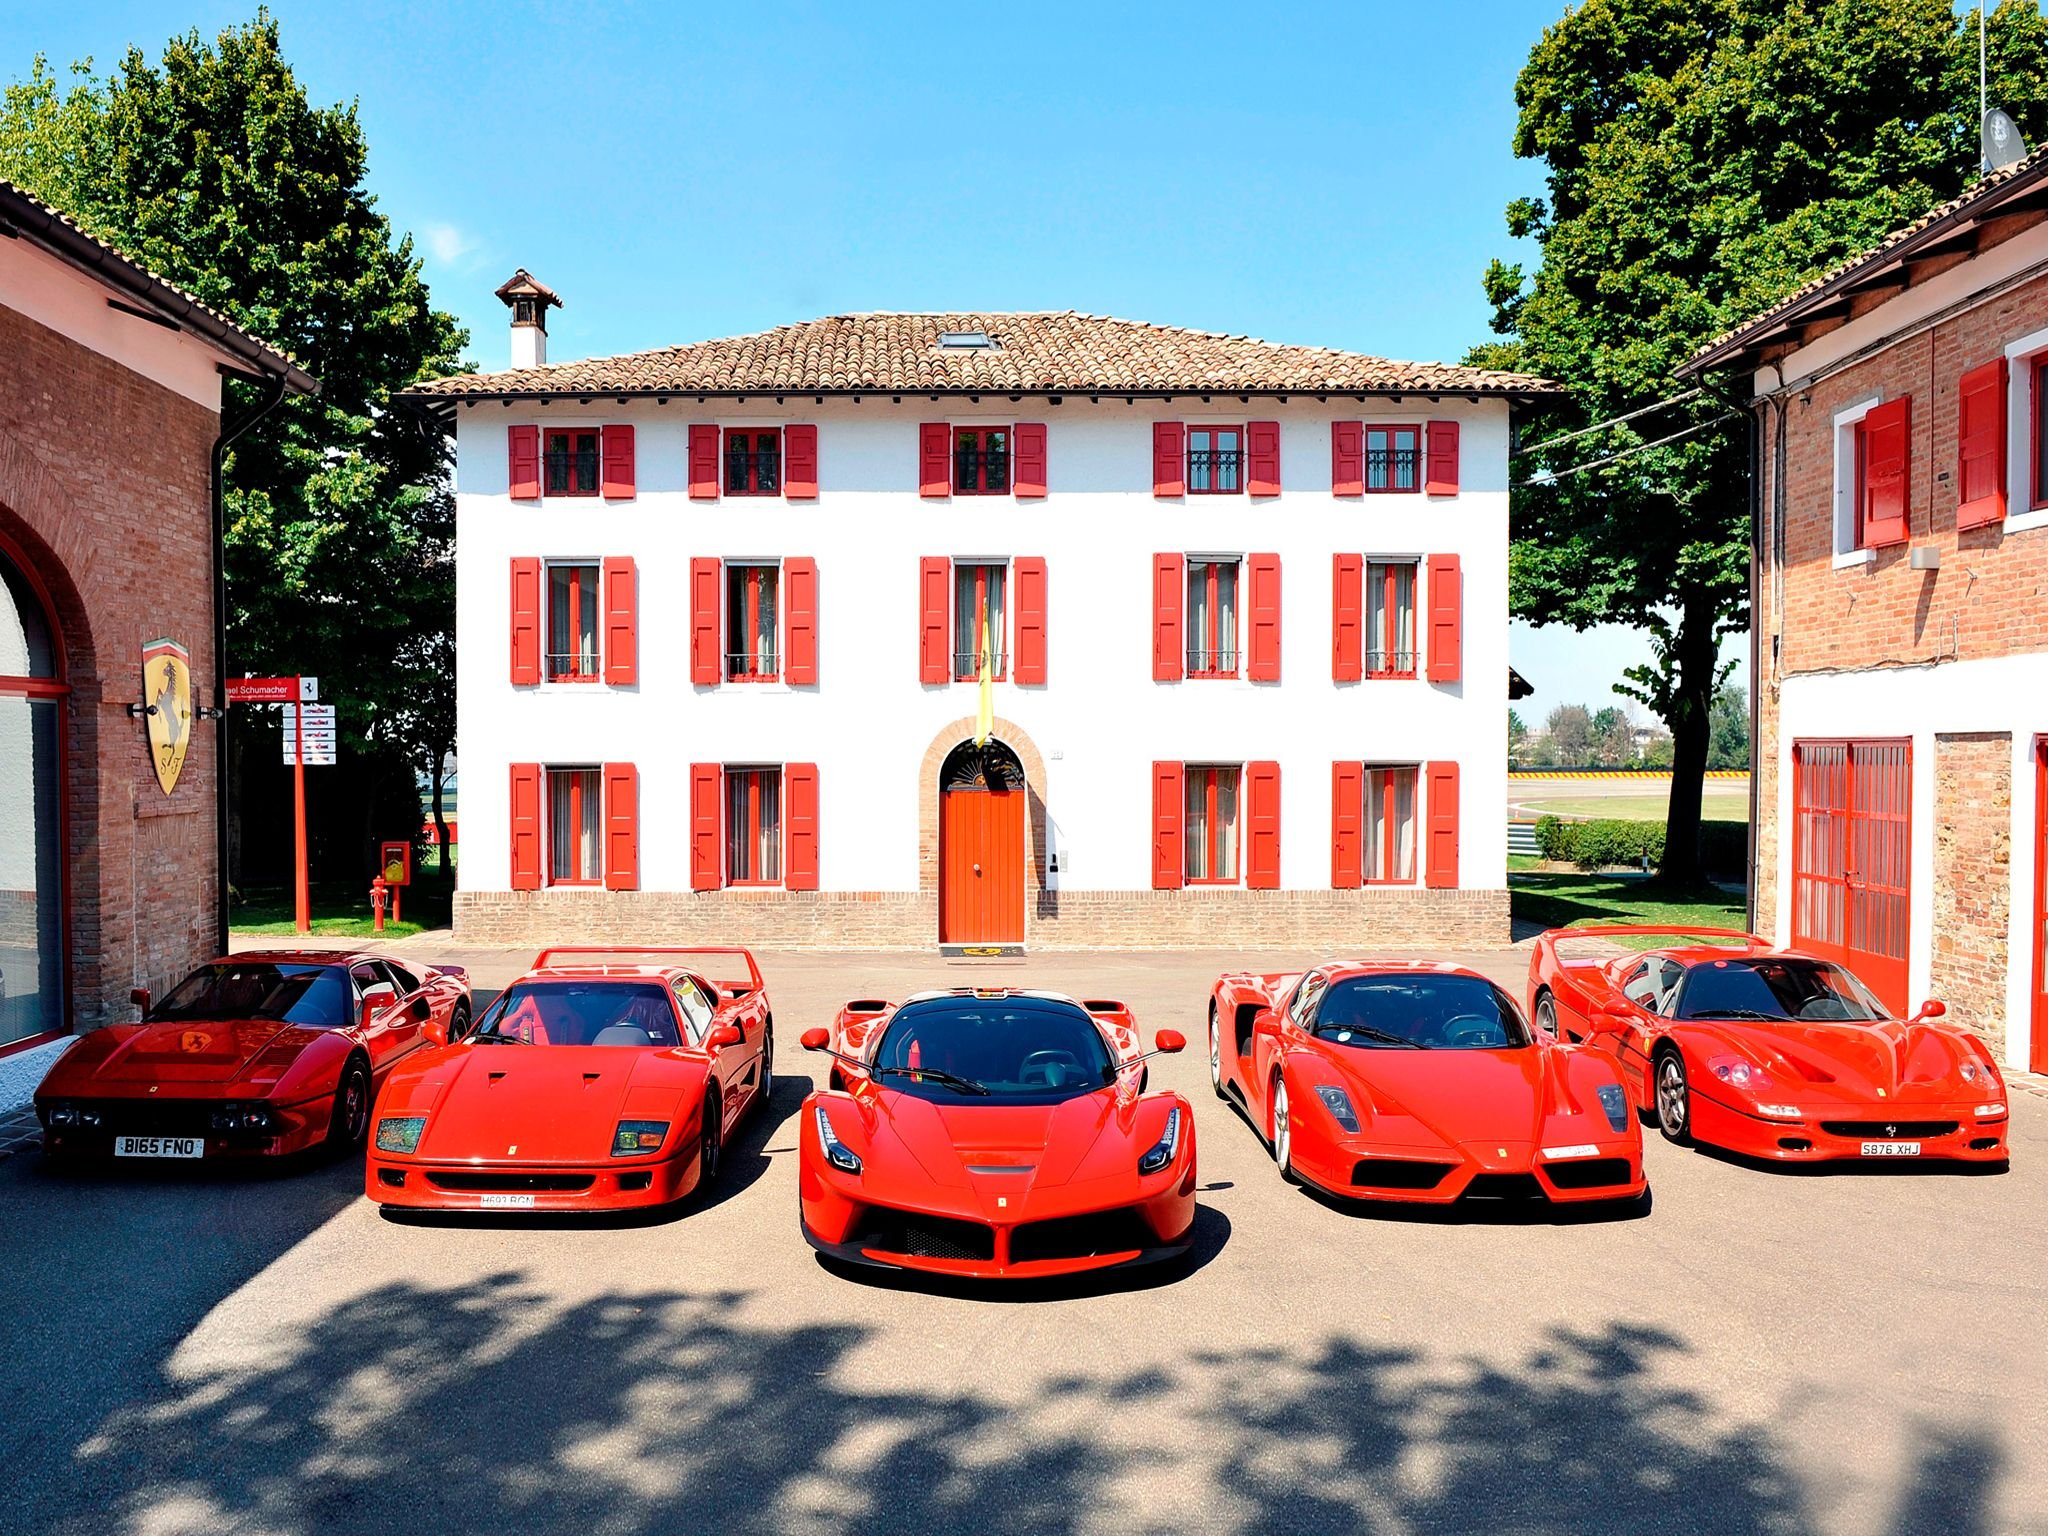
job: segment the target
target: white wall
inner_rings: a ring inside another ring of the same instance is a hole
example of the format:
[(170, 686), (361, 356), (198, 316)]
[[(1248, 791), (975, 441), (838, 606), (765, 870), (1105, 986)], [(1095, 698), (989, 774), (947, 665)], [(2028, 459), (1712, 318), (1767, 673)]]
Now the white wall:
[[(918, 683), (918, 557), (1044, 557), (1048, 563), (1048, 685), (996, 684), (995, 712), (1026, 730), (1047, 760), (1046, 806), (1059, 831), (1060, 884), (1069, 890), (1149, 887), (1151, 761), (1277, 759), (1282, 765), (1282, 885), (1328, 889), (1331, 761), (1461, 762), (1461, 883), (1470, 889), (1503, 887), (1507, 633), (1506, 403), (1262, 403), (1231, 414), (1177, 402), (904, 401), (883, 397), (776, 405), (685, 400), (557, 406), (478, 404), (458, 411), (459, 719), (465, 834), (460, 879), (467, 890), (507, 889), (507, 763), (635, 761), (640, 769), (642, 886), (688, 889), (688, 765), (693, 761), (819, 763), (821, 885), (828, 890), (915, 891), (921, 760), (936, 731), (976, 709), (976, 685)], [(1283, 683), (1151, 681), (1151, 557), (1172, 552), (1279, 552), (1283, 571)], [(692, 686), (689, 673), (688, 559), (813, 555), (819, 566), (820, 686)], [(509, 559), (634, 556), (640, 575), (639, 687), (513, 686), (508, 681)], [(1463, 683), (1331, 683), (1332, 552), (1462, 557)], [(817, 422), (821, 495), (816, 501), (687, 498), (686, 428), (712, 420), (724, 425)], [(1241, 422), (1250, 417), (1281, 420), (1283, 497), (1152, 497), (1151, 426), (1155, 420)], [(627, 422), (636, 426), (637, 499), (509, 501), (506, 426), (537, 420), (551, 426)], [(1331, 497), (1331, 420), (1417, 421), (1461, 421), (1461, 495)], [(1048, 423), (1049, 495), (1044, 499), (917, 496), (919, 422)]]

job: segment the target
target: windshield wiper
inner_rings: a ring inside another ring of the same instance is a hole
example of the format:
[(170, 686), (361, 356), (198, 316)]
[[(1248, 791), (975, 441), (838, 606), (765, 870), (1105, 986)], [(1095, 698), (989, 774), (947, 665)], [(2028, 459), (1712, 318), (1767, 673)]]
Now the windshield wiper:
[(978, 1082), (928, 1067), (877, 1066), (870, 1070), (876, 1075), (902, 1075), (929, 1079), (954, 1088), (964, 1093), (987, 1096), (993, 1091)]
[(1693, 1014), (1689, 1018), (1701, 1020), (1733, 1020), (1742, 1019), (1769, 1022), (1792, 1022), (1788, 1015), (1773, 1015), (1749, 1009), (1729, 1008)]
[(1344, 1026), (1325, 1026), (1326, 1029), (1363, 1035), (1370, 1039), (1387, 1044), (1416, 1049), (1429, 1049), (1423, 1043), (1401, 1037), (1363, 1025), (1353, 1024)]
[(534, 1043), (520, 1036), (502, 1033), (494, 1027), (476, 1030), (461, 1038), (465, 1040), (493, 1040), (505, 1043), (524, 1044)]

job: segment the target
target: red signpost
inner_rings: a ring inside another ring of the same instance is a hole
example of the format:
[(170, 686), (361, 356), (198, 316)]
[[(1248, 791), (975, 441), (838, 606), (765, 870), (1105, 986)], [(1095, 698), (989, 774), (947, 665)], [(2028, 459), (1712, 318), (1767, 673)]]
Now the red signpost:
[(317, 678), (285, 677), (227, 679), (227, 696), (230, 704), (290, 705), (293, 711), (294, 829), (295, 871), (295, 931), (300, 934), (310, 933), (310, 904), (304, 775), (306, 751), (303, 705), (317, 699)]

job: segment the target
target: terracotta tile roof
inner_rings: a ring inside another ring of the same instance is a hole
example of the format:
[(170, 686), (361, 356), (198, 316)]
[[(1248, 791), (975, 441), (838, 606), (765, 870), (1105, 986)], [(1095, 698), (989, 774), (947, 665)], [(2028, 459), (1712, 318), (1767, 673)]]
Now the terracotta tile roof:
[[(1410, 362), (1064, 311), (1033, 313), (865, 313), (826, 317), (758, 333), (626, 355), (440, 379), (418, 385), (414, 397), (646, 393), (965, 392), (1016, 393), (1455, 393), (1518, 396), (1554, 393), (1557, 386), (1534, 376), (1435, 363)], [(942, 332), (985, 332), (993, 347), (940, 347)]]

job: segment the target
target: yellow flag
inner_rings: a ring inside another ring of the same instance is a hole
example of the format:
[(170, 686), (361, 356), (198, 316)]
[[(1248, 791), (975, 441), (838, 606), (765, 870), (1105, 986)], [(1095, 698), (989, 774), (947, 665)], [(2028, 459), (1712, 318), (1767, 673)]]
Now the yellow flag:
[(992, 731), (993, 715), (993, 652), (989, 616), (985, 611), (984, 617), (979, 674), (979, 699), (975, 742), (977, 746), (985, 745)]

